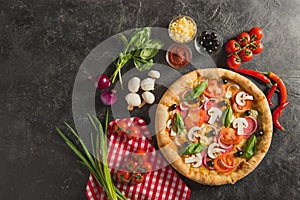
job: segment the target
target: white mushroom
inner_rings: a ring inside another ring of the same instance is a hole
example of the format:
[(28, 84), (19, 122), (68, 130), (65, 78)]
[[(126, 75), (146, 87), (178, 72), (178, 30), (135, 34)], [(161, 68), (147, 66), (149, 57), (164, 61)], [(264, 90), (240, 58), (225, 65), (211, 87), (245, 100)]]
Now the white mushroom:
[(208, 116), (209, 114), (210, 118), (208, 122), (210, 124), (216, 123), (215, 122), (216, 120), (221, 117), (222, 113), (222, 112), (219, 108), (215, 107), (211, 107), (208, 111)]
[(131, 78), (128, 82), (128, 90), (133, 93), (139, 92), (137, 91), (139, 90), (141, 81), (140, 78), (136, 77)]
[(141, 88), (145, 91), (155, 90), (154, 89), (155, 83), (155, 79), (151, 78), (147, 78), (143, 80), (142, 80), (141, 84)]
[(128, 110), (132, 110), (134, 106), (139, 106), (141, 103), (141, 99), (139, 95), (135, 93), (130, 93), (126, 95), (125, 98), (126, 101), (128, 105)]
[(243, 91), (242, 91), (238, 93), (237, 94), (235, 98), (236, 103), (240, 106), (245, 106), (246, 103), (245, 100), (253, 100), (253, 96), (248, 94)]
[(155, 97), (153, 93), (149, 92), (144, 92), (142, 95), (143, 100), (147, 103), (150, 104), (151, 104), (155, 101)]
[(233, 124), (233, 128), (237, 128), (237, 135), (243, 135), (244, 133), (244, 128), (247, 128), (248, 127), (248, 123), (246, 119), (244, 118), (236, 118), (235, 120), (234, 118)]
[(160, 77), (160, 72), (159, 72), (155, 70), (152, 70), (148, 72), (148, 76), (154, 79), (159, 79)]
[(197, 137), (200, 137), (200, 133), (199, 135), (198, 131), (201, 131), (201, 128), (197, 126), (193, 127), (189, 130), (189, 131), (187, 135), (189, 140), (192, 142), (196, 140)]
[(225, 150), (220, 148), (219, 149), (219, 144), (217, 143), (213, 143), (209, 145), (207, 152), (209, 157), (213, 159), (214, 159), (218, 156), (216, 154), (223, 152), (225, 152)]
[(197, 153), (199, 154), (192, 155), (191, 157), (185, 158), (185, 163), (192, 163), (192, 167), (196, 168), (201, 166), (202, 162), (202, 157), (201, 153)]

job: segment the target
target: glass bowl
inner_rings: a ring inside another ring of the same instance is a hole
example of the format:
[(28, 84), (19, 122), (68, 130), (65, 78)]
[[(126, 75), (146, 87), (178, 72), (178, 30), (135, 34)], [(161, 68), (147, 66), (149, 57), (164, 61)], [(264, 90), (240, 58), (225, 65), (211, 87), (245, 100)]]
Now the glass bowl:
[[(167, 52), (166, 53), (166, 60), (169, 65), (174, 68), (179, 68), (184, 67), (188, 65), (192, 59), (192, 52), (190, 48), (187, 45), (183, 44), (174, 44), (169, 47)], [(174, 54), (171, 56), (174, 57), (170, 60), (169, 56), (170, 54)]]
[(184, 15), (180, 15), (175, 17), (174, 17), (169, 24), (168, 31), (170, 37), (174, 42), (182, 44), (185, 43), (192, 41), (195, 37), (197, 32), (197, 26), (195, 22), (191, 17)]
[(216, 31), (211, 29), (209, 30), (205, 30), (198, 34), (194, 41), (194, 44), (196, 51), (203, 55), (216, 55), (220, 53), (222, 49), (223, 43), (223, 39), (219, 33)]

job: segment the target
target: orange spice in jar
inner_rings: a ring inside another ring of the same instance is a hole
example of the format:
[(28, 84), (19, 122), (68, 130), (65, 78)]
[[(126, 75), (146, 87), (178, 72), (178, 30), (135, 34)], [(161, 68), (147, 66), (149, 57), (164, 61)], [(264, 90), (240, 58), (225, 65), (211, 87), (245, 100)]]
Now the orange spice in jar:
[(192, 53), (190, 49), (187, 45), (183, 45), (175, 44), (171, 46), (170, 47), (167, 52), (166, 57), (166, 59), (169, 65), (175, 68), (180, 68), (186, 66), (191, 61), (192, 57)]

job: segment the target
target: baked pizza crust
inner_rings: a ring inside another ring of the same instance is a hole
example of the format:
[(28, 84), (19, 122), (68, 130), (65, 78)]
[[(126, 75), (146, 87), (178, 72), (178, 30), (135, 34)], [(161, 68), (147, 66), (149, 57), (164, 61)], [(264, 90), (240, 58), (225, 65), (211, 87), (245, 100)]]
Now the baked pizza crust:
[[(210, 68), (206, 69), (202, 69), (193, 71), (183, 76), (172, 85), (165, 93), (161, 99), (156, 111), (155, 128), (158, 146), (164, 156), (171, 165), (179, 172), (188, 178), (205, 185), (214, 185), (233, 184), (253, 171), (263, 159), (267, 152), (271, 143), (273, 129), (271, 112), (265, 96), (261, 90), (253, 83), (248, 79), (243, 76), (228, 70), (217, 68)], [(196, 85), (203, 80), (208, 79), (222, 79), (220, 78), (231, 80), (239, 84), (243, 90), (254, 96), (254, 101), (256, 109), (259, 111), (261, 128), (264, 132), (264, 136), (257, 137), (257, 143), (254, 156), (247, 160), (243, 158), (237, 169), (228, 174), (219, 173), (215, 170), (210, 170), (203, 167), (199, 168), (193, 168), (186, 164), (177, 152), (177, 146), (170, 137), (169, 133), (166, 129), (166, 125), (169, 118), (169, 112), (168, 110), (171, 105), (178, 103), (180, 97), (179, 95), (185, 90)]]

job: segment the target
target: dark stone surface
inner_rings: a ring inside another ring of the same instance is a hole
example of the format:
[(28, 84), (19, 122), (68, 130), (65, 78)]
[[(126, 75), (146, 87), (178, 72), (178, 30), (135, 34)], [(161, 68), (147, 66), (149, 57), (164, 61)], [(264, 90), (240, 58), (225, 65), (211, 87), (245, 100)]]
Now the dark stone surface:
[[(298, 0), (259, 0), (188, 1), (182, 0), (166, 2), (162, 0), (154, 1), (80, 0), (0, 0), (0, 65), (1, 69), (0, 88), (0, 154), (1, 158), (0, 171), (0, 199), (85, 199), (85, 187), (89, 172), (75, 160), (77, 159), (55, 132), (55, 126), (63, 127), (61, 122), (66, 121), (72, 123), (71, 97), (73, 84), (78, 69), (83, 60), (96, 45), (112, 35), (131, 28), (149, 26), (166, 27), (171, 18), (179, 14), (187, 14), (195, 19), (199, 27), (213, 28), (221, 32), (225, 41), (236, 36), (240, 31), (248, 30), (253, 26), (261, 26), (265, 33), (264, 43), (265, 51), (243, 66), (264, 71), (273, 71), (283, 78), (288, 89), (290, 105), (284, 112), (281, 121), (287, 130), (285, 133), (275, 130), (271, 147), (266, 157), (256, 170), (246, 178), (233, 185), (214, 187), (200, 185), (184, 179), (192, 190), (191, 199), (296, 199), (300, 197), (299, 127), (300, 67), (300, 32), (299, 28), (300, 18), (300, 5)], [(225, 66), (225, 53), (215, 58), (218, 66)]]

